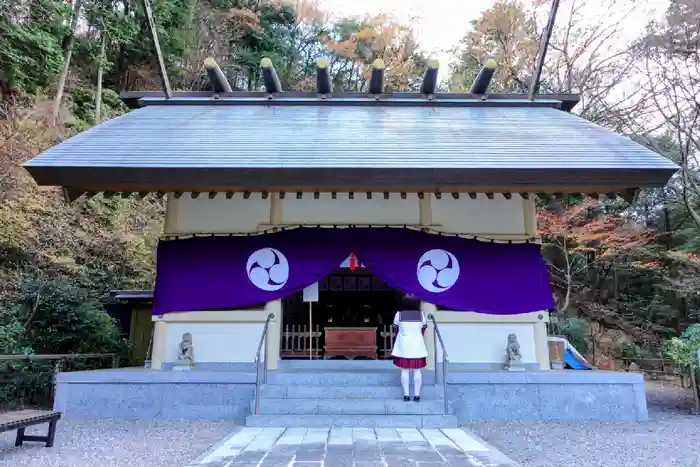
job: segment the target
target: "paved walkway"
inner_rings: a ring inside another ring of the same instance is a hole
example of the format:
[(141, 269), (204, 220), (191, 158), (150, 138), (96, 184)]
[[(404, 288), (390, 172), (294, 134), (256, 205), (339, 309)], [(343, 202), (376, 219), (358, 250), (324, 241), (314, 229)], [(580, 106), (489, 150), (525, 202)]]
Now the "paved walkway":
[(433, 467), (442, 466), (465, 467), (487, 467), (516, 466), (514, 462), (475, 436), (462, 429), (421, 429), (409, 428), (387, 429), (355, 428), (259, 428), (245, 427), (228, 436), (190, 466), (227, 467), (253, 466), (260, 467), (381, 467)]

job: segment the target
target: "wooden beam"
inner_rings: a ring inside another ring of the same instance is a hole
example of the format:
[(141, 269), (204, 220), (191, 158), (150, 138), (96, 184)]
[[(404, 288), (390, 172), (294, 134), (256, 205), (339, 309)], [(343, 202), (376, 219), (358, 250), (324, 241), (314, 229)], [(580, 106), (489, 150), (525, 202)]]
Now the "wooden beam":
[(296, 194), (296, 198), (297, 200), (301, 200), (303, 196), (303, 192), (297, 192)]
[(488, 192), (484, 194), (486, 195), (486, 196), (489, 200), (493, 200), (494, 198), (494, 193)]
[(442, 193), (440, 192), (436, 192), (434, 195), (437, 200), (438, 198), (438, 200), (442, 199)]
[(192, 191), (191, 193), (190, 191), (190, 195), (192, 199), (197, 199), (199, 197), (200, 193), (196, 191)]
[(147, 20), (147, 25), (151, 36), (156, 57), (158, 64), (158, 70), (161, 80), (162, 88), (166, 99), (170, 99), (172, 95), (172, 92), (168, 76), (165, 62), (158, 39), (156, 22), (155, 22), (150, 2), (149, 0), (141, 0)]
[(214, 199), (218, 193), (219, 192), (209, 192), (208, 194), (208, 198), (210, 199)]
[(263, 199), (267, 199), (269, 195), (270, 194), (266, 191), (262, 191), (264, 192), (261, 192), (261, 198)]
[(457, 200), (458, 199), (460, 198), (460, 193), (456, 192), (453, 192), (452, 195), (453, 199)]
[(234, 196), (234, 192), (232, 191), (227, 191), (225, 197), (226, 195), (226, 199), (230, 199)]
[(512, 193), (506, 192), (502, 193), (502, 194), (506, 200), (510, 200), (512, 197)]
[(384, 192), (383, 195), (385, 200), (386, 200), (390, 199), (390, 193), (388, 192)]
[(372, 192), (367, 192), (366, 194), (366, 198), (369, 200), (373, 199), (372, 198)]
[(478, 194), (474, 192), (470, 192), (468, 193), (469, 197), (473, 200), (476, 200), (478, 196)]
[(243, 198), (246, 199), (246, 200), (250, 198), (251, 194), (251, 192), (249, 191), (245, 191), (243, 194)]

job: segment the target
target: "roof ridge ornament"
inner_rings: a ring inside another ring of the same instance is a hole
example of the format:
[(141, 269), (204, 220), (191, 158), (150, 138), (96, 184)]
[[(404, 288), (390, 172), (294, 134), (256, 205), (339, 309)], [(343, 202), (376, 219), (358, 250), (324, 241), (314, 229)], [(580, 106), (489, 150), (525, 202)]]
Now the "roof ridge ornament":
[(262, 75), (264, 84), (266, 91), (269, 95), (268, 98), (272, 99), (274, 94), (281, 93), (282, 91), (282, 87), (271, 58), (265, 57), (261, 61), (260, 66), (262, 70)]
[(373, 62), (371, 76), (369, 84), (369, 93), (375, 95), (375, 99), (378, 100), (379, 99), (379, 95), (384, 93), (385, 77), (385, 62), (381, 59), (378, 58)]
[(233, 91), (223, 72), (213, 57), (207, 57), (204, 61), (204, 67), (207, 73), (213, 92), (218, 96), (219, 93), (229, 93)]
[(333, 87), (330, 75), (329, 66), (329, 61), (326, 59), (318, 59), (316, 62), (316, 86), (318, 94), (320, 94), (321, 98), (324, 99), (333, 92)]
[(433, 98), (436, 91), (439, 66), (439, 61), (434, 59), (428, 61), (427, 67), (420, 87), (420, 93), (427, 96), (429, 100)]
[(482, 95), (480, 100), (485, 100), (483, 95), (485, 95), (497, 67), (497, 61), (491, 58), (486, 61), (486, 62), (482, 68), (481, 68), (473, 82), (469, 91), (471, 94)]

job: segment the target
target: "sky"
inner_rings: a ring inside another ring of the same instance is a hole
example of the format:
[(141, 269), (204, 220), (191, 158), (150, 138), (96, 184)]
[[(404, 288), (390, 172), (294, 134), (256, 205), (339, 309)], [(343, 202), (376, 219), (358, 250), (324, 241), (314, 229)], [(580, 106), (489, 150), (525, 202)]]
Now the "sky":
[[(482, 12), (492, 6), (495, 0), (318, 0), (319, 6), (324, 10), (334, 15), (345, 16), (358, 16), (373, 15), (381, 12), (390, 14), (401, 22), (407, 22), (413, 19), (410, 23), (414, 28), (418, 42), (423, 50), (431, 54), (440, 61), (441, 75), (446, 72), (450, 57), (448, 51), (460, 42), (468, 30), (470, 21), (479, 18)], [(627, 16), (624, 23), (625, 33), (630, 40), (642, 33), (642, 28), (650, 18), (660, 16), (665, 10), (669, 0), (636, 0), (643, 5), (635, 14)], [(589, 0), (591, 20), (596, 21), (596, 0)], [(562, 0), (561, 5), (567, 4), (567, 0)], [(564, 16), (561, 9), (558, 18)]]

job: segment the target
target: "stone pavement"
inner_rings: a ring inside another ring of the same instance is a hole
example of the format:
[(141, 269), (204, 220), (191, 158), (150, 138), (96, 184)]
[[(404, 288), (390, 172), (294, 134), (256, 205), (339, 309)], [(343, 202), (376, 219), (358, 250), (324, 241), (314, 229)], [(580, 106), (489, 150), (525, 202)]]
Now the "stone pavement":
[(260, 467), (410, 467), (433, 467), (442, 466), (465, 467), (496, 467), (515, 466), (516, 463), (472, 434), (460, 428), (443, 429), (389, 428), (265, 428), (243, 427), (220, 442), (190, 466), (223, 467), (255, 466)]

